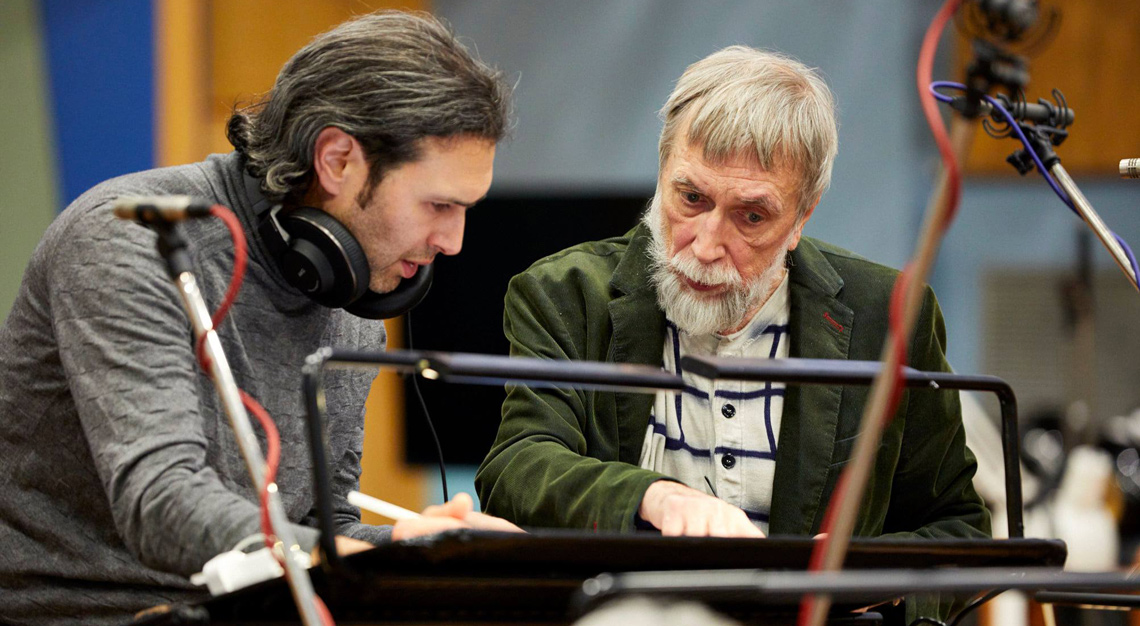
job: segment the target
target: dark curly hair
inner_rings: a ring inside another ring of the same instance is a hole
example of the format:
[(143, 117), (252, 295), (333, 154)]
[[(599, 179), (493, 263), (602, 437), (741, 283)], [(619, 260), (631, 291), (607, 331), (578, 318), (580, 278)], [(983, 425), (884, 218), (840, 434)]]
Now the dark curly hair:
[(511, 121), (511, 89), (501, 73), (473, 56), (445, 25), (429, 14), (382, 11), (352, 19), (313, 39), (284, 65), (274, 85), (260, 102), (234, 112), (227, 123), (227, 139), (244, 158), (247, 171), (261, 182), (262, 191), (275, 200), (299, 200), (309, 188), (313, 173), (313, 154), (316, 138), (325, 127), (337, 127), (359, 140), (371, 164), (367, 195), (391, 168), (418, 159), (422, 139), (427, 137), (478, 136), (498, 143), (507, 134)]

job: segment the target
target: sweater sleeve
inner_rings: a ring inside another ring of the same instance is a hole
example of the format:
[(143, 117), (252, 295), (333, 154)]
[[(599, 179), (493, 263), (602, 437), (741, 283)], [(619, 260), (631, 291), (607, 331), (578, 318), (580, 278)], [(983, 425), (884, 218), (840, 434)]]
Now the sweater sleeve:
[(336, 461), (332, 479), (334, 522), (337, 534), (375, 544), (381, 544), (391, 540), (392, 527), (388, 525), (371, 525), (362, 522), (360, 509), (347, 501), (349, 491), (359, 490), (364, 433), (362, 426), (364, 408), (361, 407), (359, 414), (350, 425), (340, 425), (332, 437), (347, 437), (346, 445), (342, 457)]
[[(113, 218), (104, 206), (72, 224), (57, 249), (50, 270), (50, 307), (59, 353), (86, 439), (118, 531), (128, 549), (143, 565), (184, 575), (198, 571), (206, 560), (260, 529), (257, 505), (227, 488), (207, 462), (207, 442), (200, 408), (191, 332), (177, 293), (155, 248), (155, 235), (143, 227)], [(315, 545), (315, 531), (297, 527), (303, 549)]]

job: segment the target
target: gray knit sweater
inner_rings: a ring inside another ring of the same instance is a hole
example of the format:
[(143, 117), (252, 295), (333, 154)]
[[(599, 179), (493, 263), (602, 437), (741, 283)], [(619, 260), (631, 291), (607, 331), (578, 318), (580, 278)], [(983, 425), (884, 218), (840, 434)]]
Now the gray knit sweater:
[[(239, 385), (265, 404), (280, 429), (283, 456), (277, 481), (285, 508), (305, 550), (316, 543), (314, 501), (300, 386), (302, 359), (322, 345), (380, 351), (385, 343), (384, 325), (316, 305), (285, 283), (257, 238), (252, 207), (260, 197), (247, 191), (237, 155), (214, 155), (202, 163), (132, 174), (103, 183), (77, 199), (49, 228), (27, 268), (17, 300), (0, 331), (0, 621), (23, 623), (124, 623), (143, 607), (206, 597), (186, 579), (208, 560), (259, 529), (257, 498), (211, 381), (196, 369), (188, 320), (155, 248), (155, 236), (146, 228), (113, 218), (108, 203), (118, 195), (188, 194), (226, 205), (238, 213), (250, 241), (250, 263), (244, 287), (219, 334)], [(340, 371), (327, 374), (328, 415), (339, 533), (373, 542), (386, 540), (390, 528), (361, 525), (358, 511), (343, 499), (358, 483), (363, 432), (363, 405), (373, 377), (366, 373)], [(200, 286), (212, 309), (221, 302), (234, 261), (229, 233), (217, 219), (185, 223)]]

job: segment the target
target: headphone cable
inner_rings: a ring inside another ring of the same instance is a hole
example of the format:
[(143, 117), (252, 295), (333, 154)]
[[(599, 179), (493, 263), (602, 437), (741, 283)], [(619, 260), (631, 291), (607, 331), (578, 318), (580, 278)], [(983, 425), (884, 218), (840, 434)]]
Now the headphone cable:
[[(440, 439), (431, 418), (418, 382), (418, 375), (411, 374), (414, 389), (436, 447), (439, 465), (442, 486), (443, 502), (450, 500), (449, 495), (444, 461)], [(407, 335), (409, 352), (414, 350), (411, 310), (405, 313), (405, 326)]]

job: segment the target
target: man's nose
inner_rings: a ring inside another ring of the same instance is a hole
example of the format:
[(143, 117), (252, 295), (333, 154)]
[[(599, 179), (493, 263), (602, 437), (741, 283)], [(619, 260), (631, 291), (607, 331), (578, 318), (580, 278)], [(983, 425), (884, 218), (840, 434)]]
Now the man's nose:
[(691, 248), (695, 258), (703, 264), (710, 264), (720, 260), (726, 255), (726, 248), (724, 244), (725, 219), (721, 211), (715, 209), (702, 214), (697, 218), (696, 233)]
[(457, 255), (461, 250), (465, 224), (465, 211), (456, 211), (455, 215), (451, 216), (439, 226), (427, 243), (445, 255)]

